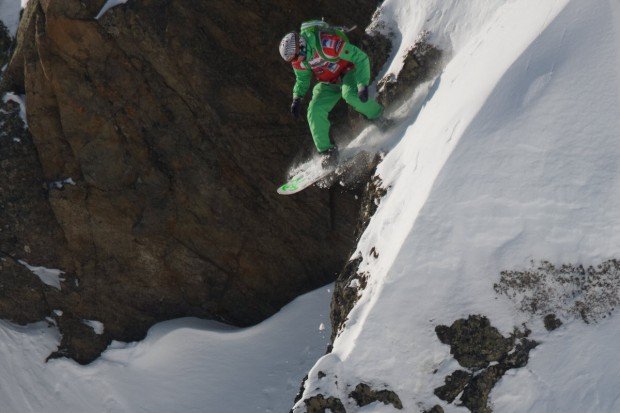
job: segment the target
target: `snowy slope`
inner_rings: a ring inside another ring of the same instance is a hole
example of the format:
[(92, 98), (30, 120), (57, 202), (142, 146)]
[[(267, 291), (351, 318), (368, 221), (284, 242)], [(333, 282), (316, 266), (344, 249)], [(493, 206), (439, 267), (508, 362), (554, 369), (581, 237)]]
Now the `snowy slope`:
[[(620, 376), (616, 373), (620, 358), (615, 345), (620, 339), (618, 316), (589, 325), (570, 317), (561, 329), (548, 334), (539, 318), (519, 312), (511, 301), (493, 292), (501, 270), (528, 268), (530, 260), (592, 265), (617, 256), (620, 243), (620, 77), (618, 71), (620, 44), (620, 4), (616, 1), (557, 0), (469, 1), (423, 1), (387, 0), (380, 20), (397, 32), (398, 51), (390, 70), (397, 71), (403, 55), (421, 30), (430, 30), (436, 43), (453, 54), (420, 111), (377, 171), (389, 191), (359, 243), (357, 254), (364, 258), (359, 270), (370, 274), (369, 282), (331, 353), (320, 359), (310, 372), (305, 398), (319, 393), (340, 398), (349, 412), (392, 412), (395, 408), (378, 403), (359, 409), (349, 397), (344, 382), (354, 386), (362, 380), (381, 389), (385, 384), (399, 395), (407, 412), (416, 412), (440, 403), (446, 412), (464, 412), (468, 409), (442, 403), (433, 393), (447, 374), (458, 368), (447, 347), (438, 341), (434, 328), (471, 314), (484, 314), (506, 335), (526, 321), (539, 345), (532, 353), (528, 367), (509, 371), (491, 394), (494, 412), (620, 412)], [(339, 378), (330, 385), (316, 377), (319, 370)], [(379, 253), (376, 259), (369, 253), (373, 247)], [(301, 402), (295, 411), (305, 411)]]
[(299, 388), (300, 380), (315, 360), (323, 354), (329, 338), (328, 311), (331, 294), (329, 288), (323, 288), (297, 299), (271, 318), (253, 328), (237, 329), (219, 323), (188, 318), (161, 323), (151, 329), (146, 339), (138, 343), (113, 343), (100, 359), (85, 367), (66, 359), (43, 361), (57, 346), (60, 338), (56, 329), (41, 323), (22, 328), (0, 320), (0, 413), (55, 413), (198, 412), (229, 413), (252, 412), (287, 412)]

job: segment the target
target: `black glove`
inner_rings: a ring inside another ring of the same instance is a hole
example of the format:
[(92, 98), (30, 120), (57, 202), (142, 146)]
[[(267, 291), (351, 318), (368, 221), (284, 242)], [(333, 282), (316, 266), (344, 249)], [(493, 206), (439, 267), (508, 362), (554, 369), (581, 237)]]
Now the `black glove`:
[(364, 103), (368, 101), (369, 94), (368, 93), (368, 87), (366, 86), (359, 85), (358, 88), (358, 96), (361, 102)]
[(297, 97), (295, 97), (291, 105), (290, 110), (291, 113), (295, 118), (299, 118), (301, 114), (301, 98)]

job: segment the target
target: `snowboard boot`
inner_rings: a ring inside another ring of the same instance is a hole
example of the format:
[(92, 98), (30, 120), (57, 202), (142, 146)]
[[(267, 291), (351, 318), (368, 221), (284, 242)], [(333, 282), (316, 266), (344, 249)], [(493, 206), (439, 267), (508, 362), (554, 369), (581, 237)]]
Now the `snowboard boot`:
[(321, 153), (320, 152), (321, 158), (321, 164), (324, 169), (334, 168), (337, 166), (339, 157), (338, 148), (335, 146), (331, 148)]

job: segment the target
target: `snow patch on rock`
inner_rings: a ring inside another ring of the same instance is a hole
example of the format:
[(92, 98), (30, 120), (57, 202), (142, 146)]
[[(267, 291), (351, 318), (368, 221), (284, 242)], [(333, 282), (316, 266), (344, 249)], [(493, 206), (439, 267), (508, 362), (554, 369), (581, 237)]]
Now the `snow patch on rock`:
[(94, 19), (99, 20), (107, 11), (116, 6), (127, 3), (128, 0), (108, 0), (104, 5), (100, 11)]
[(37, 266), (32, 266), (23, 260), (19, 260), (18, 262), (40, 278), (40, 280), (45, 284), (55, 288), (61, 291), (61, 281), (64, 281), (64, 279), (60, 277), (65, 272), (58, 269), (51, 269), (43, 267)]
[(83, 323), (93, 329), (94, 333), (98, 335), (100, 335), (104, 333), (104, 325), (102, 322), (94, 320), (88, 320), (84, 319), (86, 320), (82, 320)]

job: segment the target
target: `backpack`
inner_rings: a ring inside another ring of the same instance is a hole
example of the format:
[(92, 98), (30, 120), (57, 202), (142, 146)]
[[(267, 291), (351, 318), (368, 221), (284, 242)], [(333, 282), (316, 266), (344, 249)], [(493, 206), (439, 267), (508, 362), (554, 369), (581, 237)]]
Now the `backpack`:
[(333, 26), (329, 24), (323, 20), (313, 20), (302, 23), (300, 32), (309, 35), (318, 35), (319, 32), (322, 32), (339, 35), (345, 42), (349, 42), (348, 35), (345, 33), (352, 31), (357, 27), (348, 28), (340, 26)]
[[(340, 26), (333, 26), (322, 20), (310, 20), (312, 21), (303, 22), (299, 33), (304, 37), (311, 40), (309, 45), (315, 48), (323, 59), (330, 62), (337, 62), (338, 59), (327, 57), (323, 52), (319, 37), (319, 33), (324, 33), (335, 34), (342, 38), (345, 42), (349, 42), (349, 39), (346, 33), (353, 30), (358, 26), (353, 26), (352, 28), (348, 28)], [(309, 68), (309, 64), (305, 61), (302, 63), (304, 67)]]

